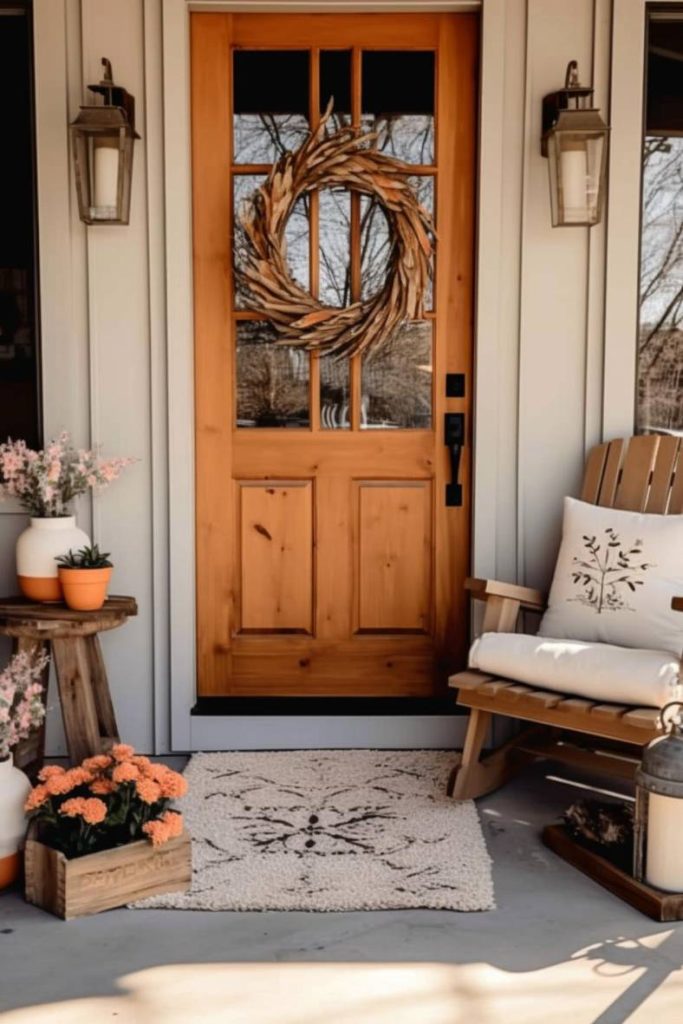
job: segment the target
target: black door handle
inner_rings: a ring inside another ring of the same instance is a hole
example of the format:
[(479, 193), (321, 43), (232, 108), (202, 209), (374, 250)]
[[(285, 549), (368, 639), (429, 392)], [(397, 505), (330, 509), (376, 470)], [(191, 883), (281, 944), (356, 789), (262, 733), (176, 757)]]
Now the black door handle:
[(451, 482), (446, 484), (445, 503), (447, 507), (462, 507), (462, 487), (459, 482), (459, 474), (462, 451), (465, 439), (465, 415), (461, 413), (446, 413), (444, 419), (444, 441), (449, 453), (451, 472)]

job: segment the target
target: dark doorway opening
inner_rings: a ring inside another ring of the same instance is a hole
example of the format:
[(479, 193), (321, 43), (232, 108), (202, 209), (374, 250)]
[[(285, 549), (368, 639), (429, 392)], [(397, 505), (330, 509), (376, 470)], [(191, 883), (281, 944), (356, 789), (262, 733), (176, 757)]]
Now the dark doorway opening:
[(35, 129), (33, 86), (32, 8), (31, 2), (4, 3), (0, 1), (0, 118), (4, 137), (0, 165), (0, 442), (9, 437), (25, 439), (30, 446), (38, 446), (41, 434), (39, 324), (38, 309)]

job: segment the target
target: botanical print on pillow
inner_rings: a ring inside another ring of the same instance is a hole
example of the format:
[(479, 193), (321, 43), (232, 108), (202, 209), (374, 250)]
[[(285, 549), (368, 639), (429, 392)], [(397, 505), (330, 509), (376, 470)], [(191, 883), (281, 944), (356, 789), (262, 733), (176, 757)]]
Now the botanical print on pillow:
[(643, 574), (653, 567), (653, 563), (639, 562), (636, 557), (642, 555), (643, 541), (637, 538), (630, 549), (622, 543), (619, 535), (612, 527), (604, 529), (605, 540), (599, 544), (596, 535), (582, 535), (587, 554), (572, 557), (572, 582), (582, 591), (579, 595), (568, 600), (578, 602), (592, 609), (599, 615), (604, 611), (636, 611), (628, 602), (628, 595), (644, 585)]
[(562, 537), (546, 611), (538, 630), (541, 636), (558, 640), (569, 639), (672, 653), (679, 658), (683, 645), (683, 614), (672, 610), (672, 599), (683, 592), (683, 514), (661, 515), (597, 506), (567, 497), (565, 504)]

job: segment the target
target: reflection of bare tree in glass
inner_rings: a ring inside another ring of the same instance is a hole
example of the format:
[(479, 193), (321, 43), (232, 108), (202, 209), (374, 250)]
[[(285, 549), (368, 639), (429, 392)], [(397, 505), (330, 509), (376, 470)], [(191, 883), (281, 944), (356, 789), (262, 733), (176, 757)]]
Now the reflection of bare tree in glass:
[(373, 145), (378, 149), (412, 164), (431, 164), (433, 160), (434, 138), (434, 116), (416, 114), (398, 115), (364, 115), (362, 121), (364, 129), (377, 134), (377, 138)]
[(638, 421), (641, 429), (683, 430), (683, 214), (683, 138), (648, 137), (645, 141), (643, 172), (638, 400)]
[(278, 426), (307, 426), (309, 421), (309, 366), (307, 353), (274, 344), (276, 336), (272, 327), (265, 321), (245, 321), (237, 325), (237, 376), (236, 393), (238, 425), (259, 427)]
[(379, 350), (363, 360), (362, 377), (362, 420), (364, 425), (380, 427), (429, 428), (431, 423), (432, 365), (432, 324), (428, 320), (404, 324)]
[(286, 150), (293, 151), (305, 141), (309, 128), (307, 117), (301, 114), (282, 114), (260, 113), (258, 114), (235, 114), (233, 121), (234, 125), (233, 158), (236, 163), (246, 164), (275, 162)]

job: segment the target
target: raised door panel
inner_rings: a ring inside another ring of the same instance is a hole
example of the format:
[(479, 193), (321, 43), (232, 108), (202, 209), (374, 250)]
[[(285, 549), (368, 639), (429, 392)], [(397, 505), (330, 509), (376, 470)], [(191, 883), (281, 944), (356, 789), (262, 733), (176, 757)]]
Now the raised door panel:
[(431, 620), (432, 492), (431, 481), (401, 482), (383, 482), (360, 482), (358, 489), (358, 631), (401, 631), (428, 632)]
[(241, 631), (311, 632), (313, 599), (313, 487), (311, 481), (280, 483), (240, 483), (240, 508), (241, 592), (240, 599)]

